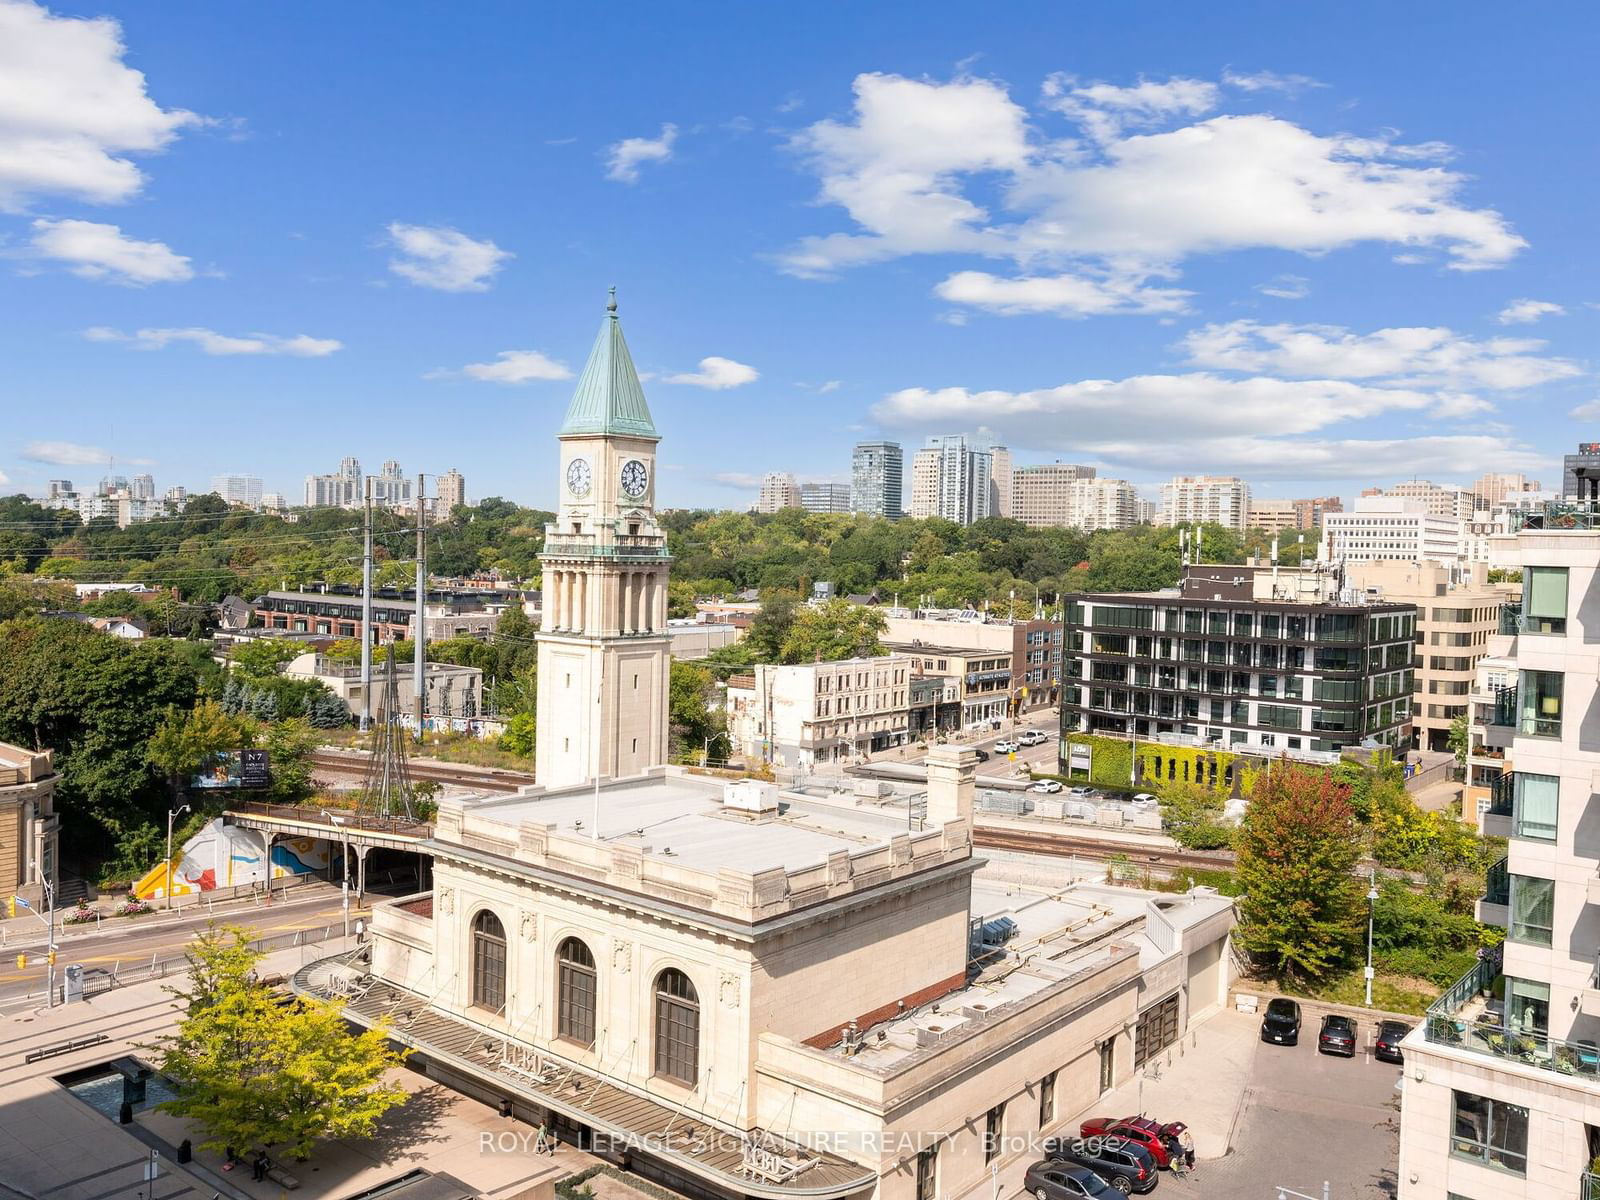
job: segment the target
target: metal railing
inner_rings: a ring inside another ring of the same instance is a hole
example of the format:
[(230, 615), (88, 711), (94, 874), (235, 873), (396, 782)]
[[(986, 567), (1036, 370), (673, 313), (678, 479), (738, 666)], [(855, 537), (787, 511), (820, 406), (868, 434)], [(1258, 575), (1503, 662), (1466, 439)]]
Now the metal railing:
[(1510, 889), (1508, 863), (1508, 858), (1501, 858), (1487, 870), (1485, 892), (1482, 898), (1485, 902), (1504, 906), (1509, 904)]
[(1493, 699), (1492, 709), (1486, 714), (1487, 724), (1509, 727), (1517, 725), (1517, 688), (1509, 684), (1491, 688)]
[(1510, 532), (1517, 532), (1524, 529), (1539, 530), (1600, 530), (1600, 501), (1574, 500), (1562, 500), (1524, 509), (1513, 509), (1508, 515)]
[(1515, 781), (1514, 771), (1503, 771), (1490, 783), (1490, 804), (1487, 810), (1488, 815), (1510, 817), (1513, 812)]
[(1460, 1014), (1476, 996), (1492, 993), (1499, 978), (1499, 966), (1492, 957), (1481, 960), (1428, 1008), (1423, 1033), (1428, 1042), (1568, 1076), (1576, 1076), (1600, 1082), (1600, 1049), (1591, 1041), (1566, 1041), (1535, 1031), (1518, 1029), (1495, 1021), (1489, 1012), (1475, 1020), (1462, 1020)]
[(1590, 1171), (1585, 1171), (1580, 1178), (1580, 1200), (1600, 1200), (1600, 1174)]
[(425, 822), (417, 822), (401, 816), (389, 817), (346, 809), (337, 810), (338, 822), (330, 822), (318, 807), (251, 802), (230, 803), (226, 811), (246, 816), (257, 816), (326, 827), (331, 830), (352, 832), (369, 831), (416, 837), (431, 837), (432, 825)]

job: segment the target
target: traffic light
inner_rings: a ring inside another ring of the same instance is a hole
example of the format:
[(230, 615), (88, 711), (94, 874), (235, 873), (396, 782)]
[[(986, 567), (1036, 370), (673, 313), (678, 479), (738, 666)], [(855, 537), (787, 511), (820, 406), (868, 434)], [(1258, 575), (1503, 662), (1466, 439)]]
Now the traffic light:
[(24, 953), (18, 953), (16, 957), (16, 965), (19, 970), (25, 970), (27, 966), (27, 955)]
[(57, 961), (57, 951), (54, 949), (49, 949), (47, 956), (47, 961), (49, 966), (54, 967)]
[(17, 914), (17, 897), (14, 895), (7, 898), (7, 915), (11, 918), (15, 918)]

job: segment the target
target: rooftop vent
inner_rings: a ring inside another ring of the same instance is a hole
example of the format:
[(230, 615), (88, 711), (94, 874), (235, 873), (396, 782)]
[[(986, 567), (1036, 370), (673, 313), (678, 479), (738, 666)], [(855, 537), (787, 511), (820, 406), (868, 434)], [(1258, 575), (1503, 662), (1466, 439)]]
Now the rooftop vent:
[(723, 802), (725, 807), (741, 811), (759, 814), (776, 814), (779, 810), (779, 788), (774, 784), (749, 779), (724, 783), (723, 788)]

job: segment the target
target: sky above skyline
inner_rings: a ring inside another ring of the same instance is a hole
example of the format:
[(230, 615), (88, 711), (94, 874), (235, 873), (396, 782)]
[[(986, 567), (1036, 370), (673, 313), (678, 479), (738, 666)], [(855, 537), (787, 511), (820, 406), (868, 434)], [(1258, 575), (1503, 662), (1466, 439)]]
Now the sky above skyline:
[(0, 0), (0, 491), (39, 494), (50, 477), (92, 484), (107, 468), (197, 490), (220, 472), (250, 472), (298, 503), (305, 475), (396, 458), (408, 473), (462, 470), (469, 491), (549, 508), (556, 498), (556, 431), (613, 286), (662, 440), (659, 504), (745, 508), (763, 471), (845, 481), (853, 441), (888, 436), (913, 449), (929, 434), (990, 431), (1021, 463), (1073, 460), (1151, 493), (1172, 473), (1239, 473), (1260, 497), (1343, 494), (1416, 476), (1466, 485), (1485, 470), (1522, 471), (1558, 487), (1560, 454), (1600, 433), (1592, 344), (1600, 319), (1591, 123), (1600, 93), (1590, 65), (1600, 20), (1589, 5), (1546, 6), (1539, 21), (1477, 20), (1492, 11), (1454, 6), (1066, 5), (1006, 10), (951, 4), (571, 8), (287, 3), (251, 10), (187, 0), (92, 5)]

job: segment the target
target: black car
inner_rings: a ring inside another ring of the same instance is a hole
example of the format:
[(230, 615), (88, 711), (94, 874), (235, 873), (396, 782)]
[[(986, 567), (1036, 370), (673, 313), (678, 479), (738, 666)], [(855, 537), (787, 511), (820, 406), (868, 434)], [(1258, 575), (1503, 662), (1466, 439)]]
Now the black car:
[(1399, 1021), (1385, 1020), (1377, 1024), (1377, 1036), (1373, 1049), (1374, 1057), (1380, 1060), (1398, 1064), (1402, 1062), (1401, 1040), (1410, 1032), (1411, 1026)]
[(1115, 1200), (1120, 1194), (1089, 1168), (1058, 1161), (1044, 1160), (1030, 1166), (1025, 1174), (1024, 1189), (1037, 1200), (1082, 1200), (1086, 1197), (1096, 1200)]
[(980, 748), (974, 748), (978, 762), (986, 762), (990, 760), (990, 756), (989, 752)]
[(1153, 1156), (1145, 1148), (1123, 1138), (1111, 1136), (1093, 1136), (1046, 1140), (1045, 1153), (1050, 1160), (1088, 1168), (1120, 1192), (1142, 1194), (1153, 1190), (1158, 1182), (1159, 1170)]
[(1269, 1001), (1262, 1022), (1260, 1034), (1261, 1041), (1287, 1045), (1297, 1044), (1301, 1023), (1301, 1012), (1297, 1003), (1287, 998), (1278, 997)]
[(1336, 1014), (1328, 1014), (1323, 1017), (1318, 1038), (1318, 1052), (1354, 1057), (1356, 1048), (1356, 1031), (1352, 1020), (1348, 1017)]

